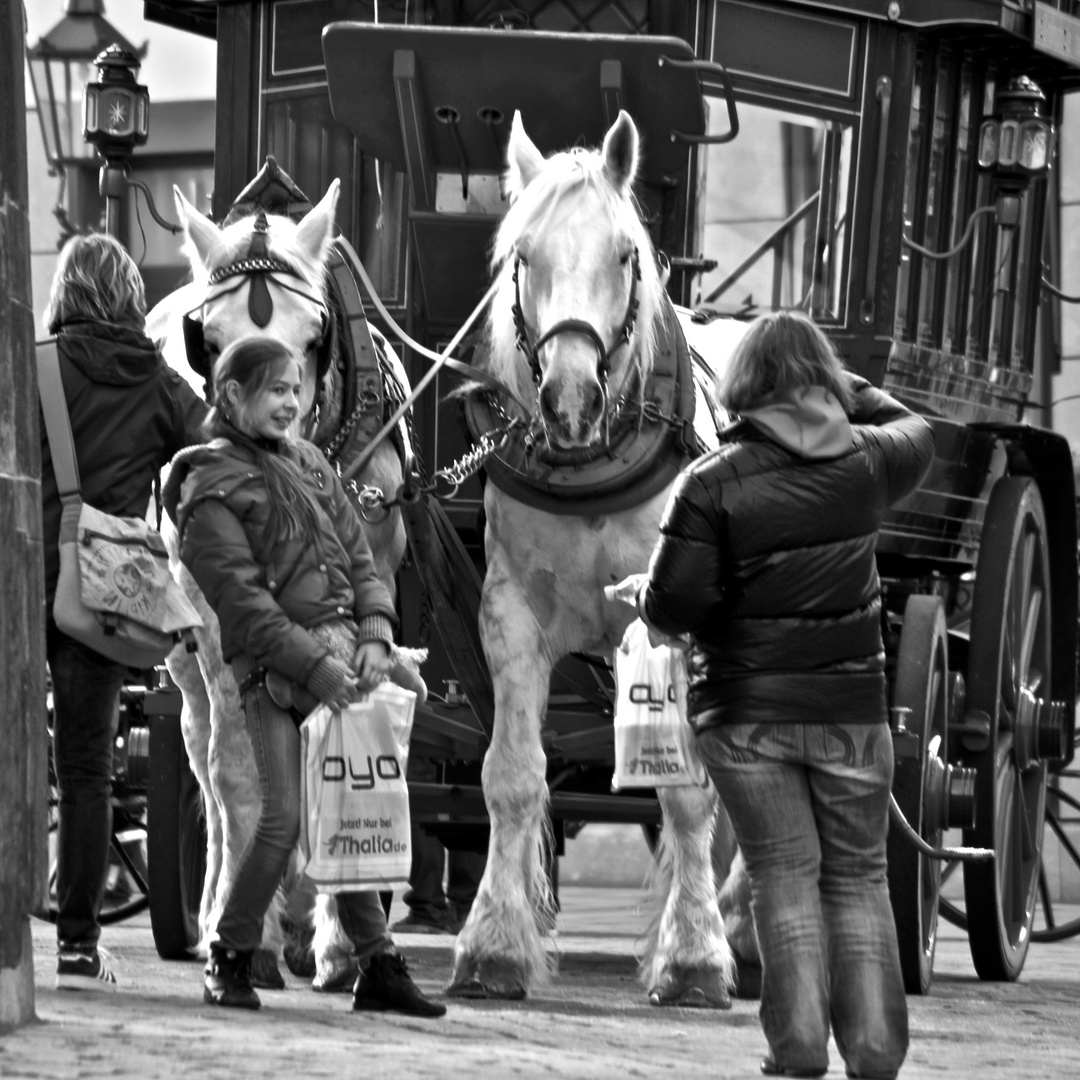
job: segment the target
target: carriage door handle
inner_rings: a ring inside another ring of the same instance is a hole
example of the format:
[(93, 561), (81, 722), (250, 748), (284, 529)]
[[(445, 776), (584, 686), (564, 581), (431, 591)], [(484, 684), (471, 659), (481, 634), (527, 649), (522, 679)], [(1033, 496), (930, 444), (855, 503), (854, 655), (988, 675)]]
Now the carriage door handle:
[(739, 133), (739, 122), (731, 82), (725, 67), (718, 62), (698, 60), (680, 60), (660, 55), (658, 63), (661, 68), (667, 65), (679, 69), (685, 69), (718, 75), (723, 86), (729, 119), (729, 132), (719, 135), (696, 135), (673, 130), (670, 137), (673, 142), (677, 140), (702, 145), (714, 145), (732, 141)]

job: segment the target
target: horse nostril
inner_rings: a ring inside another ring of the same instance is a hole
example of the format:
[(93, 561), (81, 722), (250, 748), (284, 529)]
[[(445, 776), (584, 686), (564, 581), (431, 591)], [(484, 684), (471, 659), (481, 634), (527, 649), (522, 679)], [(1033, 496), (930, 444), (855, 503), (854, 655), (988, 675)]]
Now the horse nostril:
[(558, 413), (557, 407), (555, 401), (555, 396), (551, 387), (546, 386), (541, 388), (539, 396), (541, 413), (545, 421), (552, 422), (557, 419)]
[(590, 418), (594, 418), (598, 416), (603, 412), (604, 404), (604, 395), (603, 388), (598, 384), (592, 389), (589, 405), (589, 414)]

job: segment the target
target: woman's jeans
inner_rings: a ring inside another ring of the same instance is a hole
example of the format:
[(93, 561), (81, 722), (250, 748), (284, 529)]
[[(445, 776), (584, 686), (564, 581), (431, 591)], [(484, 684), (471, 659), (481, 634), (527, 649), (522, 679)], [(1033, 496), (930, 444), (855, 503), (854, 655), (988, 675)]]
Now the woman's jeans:
[(53, 691), (53, 758), (58, 790), (57, 870), (56, 888), (58, 909), (57, 934), (60, 951), (94, 951), (101, 933), (98, 918), (107, 880), (112, 824), (112, 778), (114, 742), (118, 728), (120, 695), (127, 669), (64, 634), (49, 617), (46, 628), (48, 661)]
[(697, 747), (732, 821), (750, 878), (753, 911), (763, 966), (760, 1017), (774, 1062), (784, 1068), (825, 1070), (830, 1023), (850, 1076), (894, 1078), (904, 1059), (908, 1043), (907, 1009), (887, 882), (886, 842), (893, 757), (891, 734), (886, 724), (838, 725), (807, 723), (768, 723), (712, 727), (699, 733)]
[[(291, 716), (272, 701), (264, 686), (256, 686), (243, 696), (246, 725), (250, 736), (261, 787), (262, 809), (255, 831), (247, 845), (225, 901), (216, 930), (217, 943), (229, 949), (252, 951), (261, 944), (263, 919), (284, 874), (299, 838), (301, 806), (300, 785), (302, 768), (300, 734)], [(363, 968), (376, 954), (393, 948), (378, 891), (342, 892), (336, 896), (340, 921)]]

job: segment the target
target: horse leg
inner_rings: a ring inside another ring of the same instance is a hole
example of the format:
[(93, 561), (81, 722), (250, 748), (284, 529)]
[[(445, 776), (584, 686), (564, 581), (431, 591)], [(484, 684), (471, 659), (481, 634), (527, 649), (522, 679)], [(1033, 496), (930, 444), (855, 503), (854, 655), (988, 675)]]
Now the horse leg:
[(718, 898), (719, 909), (727, 931), (729, 943), (734, 954), (737, 973), (737, 997), (747, 999), (759, 998), (761, 989), (761, 965), (759, 948), (751, 908), (751, 895), (749, 879), (741, 853), (736, 851)]
[(494, 685), (495, 711), (493, 736), (483, 764), (482, 783), (491, 825), (487, 864), (468, 918), (456, 942), (449, 996), (518, 999), (551, 975), (553, 966), (544, 948), (540, 932), (554, 923), (550, 884), (543, 866), (548, 799), (545, 756), (540, 739), (540, 721), (547, 698), (550, 670), (538, 634), (514, 625), (532, 621), (520, 601), (500, 610), (513, 613), (498, 618), (496, 598), (485, 588), (482, 634)]
[(713, 821), (717, 800), (714, 789), (703, 790), (692, 786), (657, 788), (664, 821), (656, 862), (655, 891), (663, 895), (663, 907), (650, 929), (640, 974), (653, 1004), (729, 1009), (736, 967), (718, 908), (711, 859)]
[(190, 766), (201, 789), (207, 832), (206, 867), (201, 896), (198, 922), (200, 938), (197, 948), (200, 955), (207, 956), (211, 915), (222, 866), (222, 822), (220, 810), (212, 792), (208, 761), (211, 730), (210, 719), (210, 702), (196, 657), (182, 649), (174, 649), (165, 661), (171, 677), (182, 694), (181, 729)]
[[(261, 789), (251, 744), (243, 718), (238, 688), (230, 666), (219, 660), (219, 666), (206, 681), (211, 690), (211, 734), (208, 757), (211, 785), (222, 819), (222, 865), (211, 923), (215, 927), (248, 843), (254, 834), (262, 806)], [(259, 988), (278, 989), (285, 987), (276, 960), (283, 953), (284, 940), (281, 925), (284, 903), (279, 889), (264, 920), (262, 944), (253, 958), (253, 980)]]

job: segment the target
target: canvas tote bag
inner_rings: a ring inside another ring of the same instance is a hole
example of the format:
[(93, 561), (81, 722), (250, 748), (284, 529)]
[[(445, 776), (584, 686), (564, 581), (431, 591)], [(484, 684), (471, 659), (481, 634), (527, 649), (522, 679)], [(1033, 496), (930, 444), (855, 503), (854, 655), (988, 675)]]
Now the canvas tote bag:
[(62, 508), (59, 542), (60, 568), (52, 614), (60, 630), (111, 660), (142, 670), (160, 664), (179, 641), (184, 640), (188, 651), (196, 650), (192, 629), (203, 625), (200, 615), (169, 572), (167, 551), (162, 536), (143, 519), (111, 516), (83, 503), (55, 338), (37, 345), (39, 392)]

